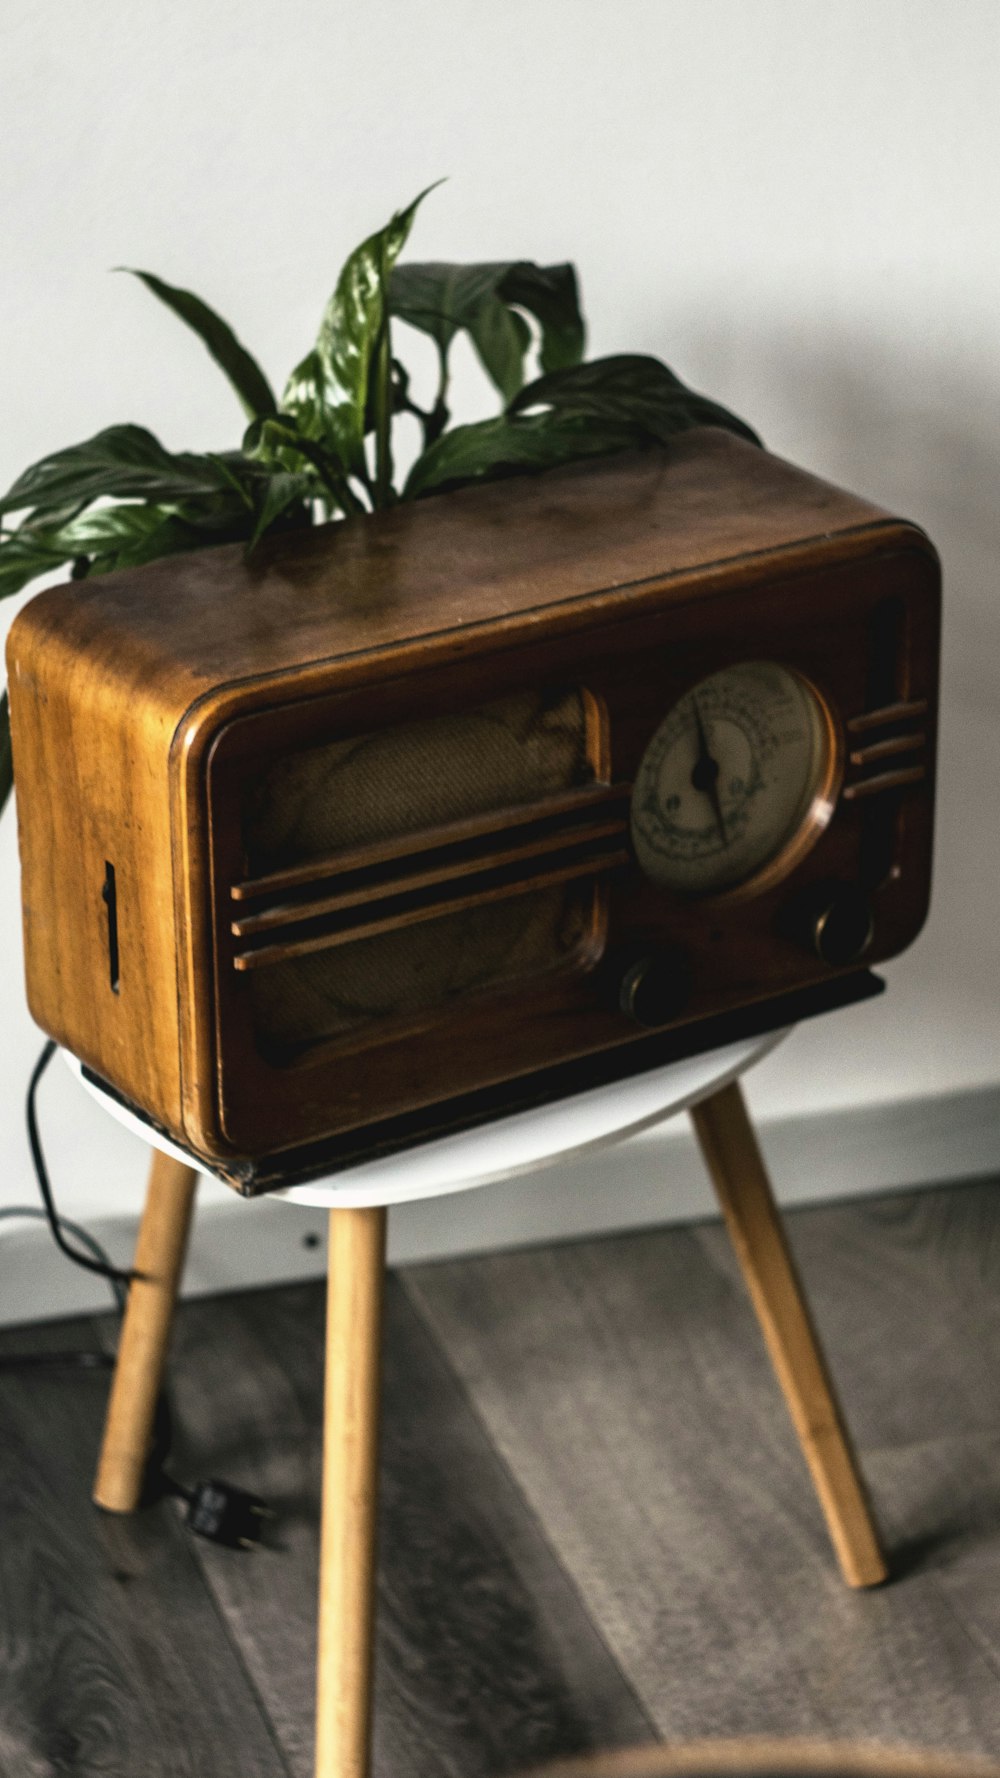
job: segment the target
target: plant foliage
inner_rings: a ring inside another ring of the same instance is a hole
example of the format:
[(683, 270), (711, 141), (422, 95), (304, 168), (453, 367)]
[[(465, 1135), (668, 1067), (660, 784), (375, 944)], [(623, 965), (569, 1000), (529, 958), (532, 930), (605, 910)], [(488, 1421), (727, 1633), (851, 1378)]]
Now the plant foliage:
[[(126, 269), (196, 334), (228, 381), (248, 423), (238, 450), (172, 454), (150, 432), (134, 424), (117, 425), (29, 467), (0, 500), (0, 599), (69, 564), (77, 579), (228, 541), (254, 547), (265, 532), (353, 515), (503, 476), (542, 470), (577, 459), (658, 444), (692, 425), (721, 425), (758, 444), (754, 432), (725, 408), (693, 391), (656, 358), (626, 354), (584, 362), (585, 332), (574, 267), (514, 261), (481, 264), (399, 263), (424, 192), (349, 255), (326, 307), (314, 345), (291, 373), (278, 400), (264, 372), (226, 322), (198, 297), (146, 271)], [(465, 334), (502, 402), (499, 414), (474, 424), (450, 425), (450, 348)], [(429, 407), (411, 397), (409, 374), (394, 352), (394, 321), (429, 335), (438, 353), (437, 387)], [(423, 446), (401, 489), (394, 486), (392, 422), (403, 413), (419, 421)], [(6, 693), (0, 700), (0, 808), (10, 792), (11, 772)], [(526, 365), (534, 348), (541, 375), (526, 383)]]

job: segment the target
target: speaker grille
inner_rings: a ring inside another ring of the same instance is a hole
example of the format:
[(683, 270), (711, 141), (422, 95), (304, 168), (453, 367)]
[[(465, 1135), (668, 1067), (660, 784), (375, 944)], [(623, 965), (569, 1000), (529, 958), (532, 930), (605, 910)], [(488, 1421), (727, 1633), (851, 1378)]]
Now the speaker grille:
[(248, 792), (244, 807), (243, 832), (249, 874), (258, 875), (365, 843), (392, 839), (463, 818), (529, 802), (588, 779), (585, 713), (581, 694), (576, 690), (547, 697), (536, 692), (519, 693), (468, 712), (448, 714), (305, 750), (275, 762)]
[(248, 991), (257, 1040), (263, 1052), (277, 1058), (387, 1020), (404, 1019), (496, 987), (532, 980), (568, 963), (592, 930), (597, 871), (624, 860), (625, 807), (618, 791), (592, 782), (584, 695), (577, 690), (549, 695), (526, 691), (463, 713), (446, 714), (302, 751), (275, 761), (245, 794), (242, 825), (248, 876), (232, 889), (236, 970), (250, 972)]
[(265, 1048), (292, 1051), (346, 1034), (372, 1022), (403, 1018), (491, 989), (544, 975), (569, 958), (587, 936), (592, 894), (574, 884), (441, 916), (424, 924), (377, 935), (326, 951), (281, 961), (250, 976), (255, 1029)]

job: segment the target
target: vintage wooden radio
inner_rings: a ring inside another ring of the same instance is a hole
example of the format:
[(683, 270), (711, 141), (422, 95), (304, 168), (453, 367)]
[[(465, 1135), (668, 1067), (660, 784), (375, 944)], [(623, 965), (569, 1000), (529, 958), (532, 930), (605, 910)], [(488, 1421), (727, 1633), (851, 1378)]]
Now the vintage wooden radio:
[(705, 428), (671, 446), (472, 490), (264, 543), (249, 557), (233, 545), (41, 593), (14, 622), (8, 650), (30, 1004), (37, 1022), (150, 1119), (245, 1190), (593, 1080), (623, 1074), (704, 1043), (741, 1009), (762, 1021), (794, 1016), (798, 997), (847, 980), (911, 942), (927, 911), (931, 846), (939, 586), (936, 556), (919, 530), (723, 432)]

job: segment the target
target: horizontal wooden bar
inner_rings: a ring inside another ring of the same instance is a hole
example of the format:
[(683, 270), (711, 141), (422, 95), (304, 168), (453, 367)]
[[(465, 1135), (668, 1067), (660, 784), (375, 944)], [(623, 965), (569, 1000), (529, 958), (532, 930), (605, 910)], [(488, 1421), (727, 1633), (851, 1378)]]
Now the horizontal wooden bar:
[(887, 705), (875, 710), (864, 712), (848, 720), (846, 726), (849, 732), (853, 734), (863, 733), (875, 728), (925, 716), (928, 711), (928, 703), (926, 699), (906, 700)]
[(235, 883), (229, 891), (233, 900), (244, 901), (309, 886), (328, 878), (338, 878), (352, 871), (390, 864), (426, 852), (474, 843), (519, 827), (563, 820), (572, 821), (594, 811), (622, 802), (631, 794), (631, 784), (592, 783), (526, 804), (511, 805), (411, 833), (379, 840)]
[(301, 956), (333, 948), (426, 921), (572, 881), (586, 879), (626, 865), (632, 860), (629, 850), (623, 845), (583, 860), (566, 861), (534, 876), (519, 876), (509, 882), (467, 893), (448, 900), (419, 903), (365, 923), (336, 928), (326, 932), (290, 939), (235, 953), (233, 964), (239, 972), (272, 965)]
[(879, 794), (912, 783), (918, 782), (926, 777), (926, 768), (923, 764), (884, 773), (846, 785), (842, 792), (843, 800), (852, 801)]
[(863, 767), (889, 757), (922, 749), (926, 744), (926, 735), (921, 731), (916, 731), (911, 734), (898, 735), (882, 741), (875, 742), (850, 752), (849, 758), (851, 763), (859, 767)]
[(417, 870), (400, 877), (380, 877), (374, 882), (357, 883), (358, 873), (351, 873), (356, 886), (346, 890), (336, 890), (298, 902), (279, 901), (254, 913), (242, 915), (231, 923), (231, 932), (238, 938), (328, 914), (333, 914), (456, 881), (475, 874), (519, 863), (530, 873), (534, 860), (571, 847), (575, 852), (581, 847), (624, 836), (626, 824), (621, 817), (553, 831), (538, 838), (525, 838), (506, 847), (500, 847), (485, 855), (473, 854), (453, 859), (428, 870)]

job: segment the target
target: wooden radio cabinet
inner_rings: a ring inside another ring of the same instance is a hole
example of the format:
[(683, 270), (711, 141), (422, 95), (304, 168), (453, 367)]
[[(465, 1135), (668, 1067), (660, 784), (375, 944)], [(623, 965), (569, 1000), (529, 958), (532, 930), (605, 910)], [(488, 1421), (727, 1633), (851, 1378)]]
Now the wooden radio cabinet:
[(43, 592), (15, 620), (8, 647), (29, 998), (36, 1021), (157, 1126), (249, 1192), (449, 1106), (452, 1121), (511, 1103), (547, 1071), (605, 1059), (620, 1071), (648, 1066), (659, 1034), (695, 1042), (708, 1021), (846, 976), (905, 947), (922, 924), (929, 896), (938, 648), (939, 565), (921, 531), (720, 430), (700, 429), (670, 447), (487, 486), (264, 542), (252, 554), (226, 546)]

